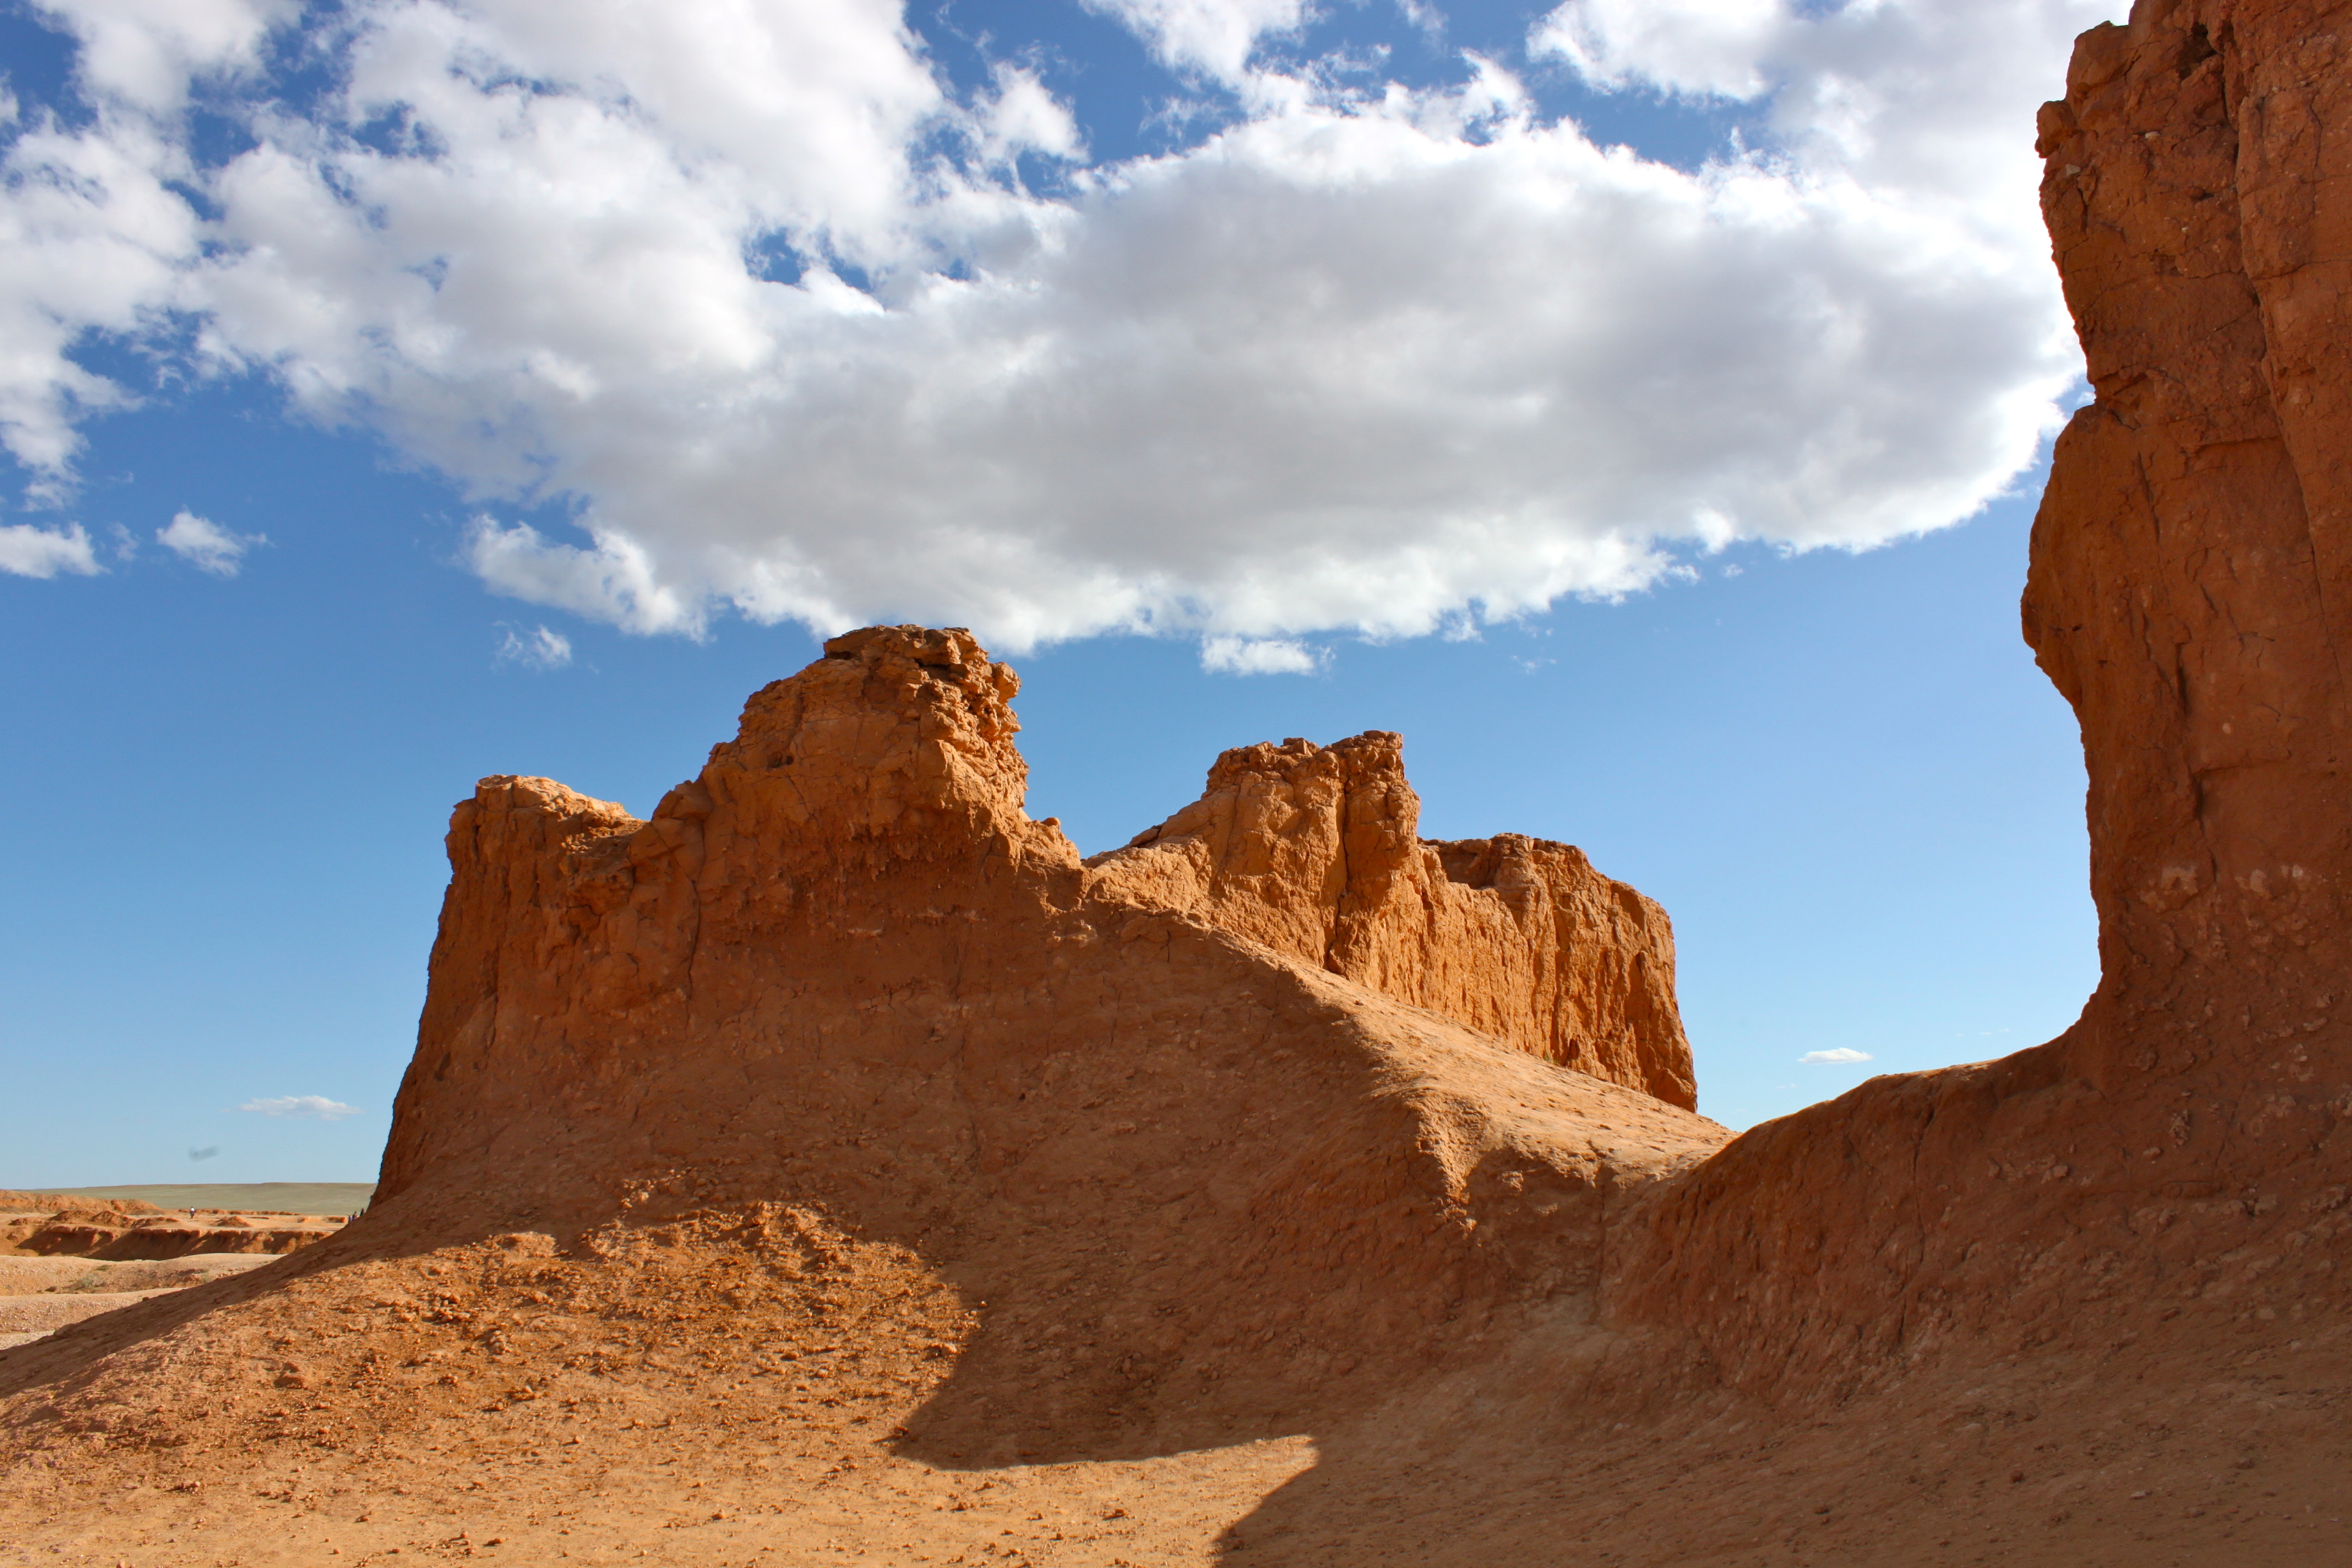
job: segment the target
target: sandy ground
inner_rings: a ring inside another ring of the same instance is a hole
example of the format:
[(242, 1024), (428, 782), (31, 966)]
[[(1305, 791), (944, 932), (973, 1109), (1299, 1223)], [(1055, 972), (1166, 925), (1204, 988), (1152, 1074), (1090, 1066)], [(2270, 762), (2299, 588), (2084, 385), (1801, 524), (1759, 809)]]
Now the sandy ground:
[(30, 1342), (70, 1323), (127, 1306), (152, 1296), (246, 1270), (271, 1261), (269, 1255), (206, 1254), (170, 1259), (111, 1262), (72, 1257), (0, 1256), (0, 1351)]
[(2334, 1312), (2297, 1323), (2178, 1317), (2103, 1346), (2055, 1347), (2025, 1361), (1950, 1359), (1839, 1408), (1781, 1410), (1660, 1369), (1679, 1348), (1587, 1329), (1537, 1331), (1292, 1431), (1266, 1422), (1190, 1452), (1114, 1452), (1057, 1463), (982, 1462), (990, 1425), (1019, 1426), (1037, 1391), (1014, 1374), (943, 1400), (989, 1314), (903, 1248), (857, 1242), (800, 1213), (782, 1246), (746, 1244), (740, 1223), (608, 1236), (568, 1257), (527, 1233), (412, 1257), (338, 1259), (331, 1244), (0, 1353), (0, 1563), (196, 1565), (457, 1559), (767, 1564), (870, 1562), (1066, 1565), (1263, 1563), (2321, 1564), (2350, 1562), (2352, 1330)]

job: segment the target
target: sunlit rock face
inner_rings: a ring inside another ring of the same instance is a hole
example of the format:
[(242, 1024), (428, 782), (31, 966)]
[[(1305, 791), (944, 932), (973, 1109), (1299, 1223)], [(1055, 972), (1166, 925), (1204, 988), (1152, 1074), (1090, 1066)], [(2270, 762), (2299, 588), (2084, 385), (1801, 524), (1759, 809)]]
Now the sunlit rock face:
[(1667, 1204), (1627, 1314), (1687, 1321), (1751, 1385), (1833, 1392), (1954, 1336), (1990, 1335), (2007, 1347), (2098, 1340), (2123, 1321), (2198, 1310), (2258, 1324), (2338, 1298), (2352, 1168), (2352, 810), (2347, 810), (2347, 658), (2352, 658), (2352, 7), (2307, 0), (2141, 0), (2128, 25), (2096, 27), (2078, 40), (2064, 98), (2041, 111), (2044, 213), (2096, 395), (2063, 432), (2033, 535), (2023, 630), (2082, 722), (2103, 980), (2077, 1025), (2053, 1043), (1991, 1064), (1886, 1079), (1744, 1136), (1689, 1179)]
[[(834, 639), (815, 664), (752, 695), (738, 732), (645, 821), (543, 779), (489, 778), (454, 813), (452, 869), (416, 1056), (400, 1092), (373, 1225), (448, 1238), (513, 1225), (568, 1237), (682, 1205), (702, 1214), (793, 1204), (912, 1253), (996, 1308), (933, 1416), (995, 1423), (956, 1439), (1019, 1452), (1106, 1442), (1178, 1447), (1358, 1399), (1527, 1313), (1596, 1315), (1610, 1229), (1639, 1195), (1720, 1144), (1726, 1131), (1696, 1115), (1664, 914), (1566, 847), (1523, 838), (1424, 844), (1395, 735), (1247, 748), (1219, 759), (1202, 801), (1128, 847), (1085, 864), (1055, 824), (1028, 818), (1011, 701), (1019, 682), (962, 631), (880, 626)], [(1056, 1366), (1050, 1396), (1008, 1420), (1001, 1406), (1034, 1361)], [(1072, 1290), (1117, 1305), (1071, 1340), (1058, 1300)]]
[[(1462, 1023), (1532, 1054), (1689, 1110), (1696, 1101), (1690, 1056), (1675, 1002), (1672, 931), (1657, 905), (1595, 871), (1574, 847), (1516, 836), (1449, 844), (1421, 841), (1399, 736), (1373, 731), (1323, 749), (1302, 741), (1238, 749), (1219, 758), (1202, 800), (1124, 848), (1083, 864), (1057, 825), (1029, 820), (1011, 700), (1019, 680), (961, 631), (877, 626), (834, 639), (812, 667), (752, 696), (736, 738), (715, 748), (699, 777), (670, 792), (647, 823), (547, 780), (494, 777), (455, 811), (448, 843), (453, 869), (418, 1055), (405, 1085), (385, 1173), (388, 1192), (415, 1178), (427, 1151), (478, 1118), (528, 1118), (545, 1094), (572, 1095), (633, 1061), (622, 1039), (662, 1037), (674, 1061), (771, 1015), (831, 1034), (882, 1017), (863, 983), (929, 995), (1116, 952), (1104, 933), (1146, 915), (1224, 933)], [(924, 1027), (952, 1046), (948, 1003)]]
[(1692, 1061), (1675, 1001), (1673, 934), (1663, 910), (1631, 888), (1598, 874), (1576, 847), (1510, 834), (1486, 840), (1426, 841), (1416, 837), (1420, 801), (1404, 776), (1402, 736), (1373, 731), (1323, 748), (1299, 739), (1227, 751), (1211, 770), (1203, 797), (1125, 847), (1087, 862), (1101, 885), (1143, 903), (1181, 910), (1399, 999), (1441, 1013), (1544, 1058), (1689, 1109), (1696, 1104)]

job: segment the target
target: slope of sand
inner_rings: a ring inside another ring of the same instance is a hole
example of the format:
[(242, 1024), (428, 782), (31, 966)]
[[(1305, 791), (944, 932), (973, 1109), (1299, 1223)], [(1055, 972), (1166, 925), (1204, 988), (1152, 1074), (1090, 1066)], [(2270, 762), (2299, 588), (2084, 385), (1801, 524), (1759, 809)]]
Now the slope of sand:
[(2303, 1349), (2211, 1342), (2202, 1330), (2098, 1352), (1924, 1378), (1817, 1419), (1786, 1420), (1758, 1401), (1660, 1375), (1660, 1344), (1633, 1337), (1524, 1333), (1490, 1363), (1426, 1372), (1308, 1431), (1267, 1426), (1193, 1449), (976, 1464), (894, 1435), (934, 1408), (986, 1313), (902, 1249), (856, 1242), (805, 1214), (739, 1212), (602, 1237), (572, 1259), (528, 1235), (320, 1269), (325, 1247), (268, 1268), (298, 1276), (260, 1295), (258, 1275), (211, 1288), (207, 1320), (191, 1291), (138, 1310), (147, 1323), (83, 1391), (15, 1411), (41, 1437), (19, 1449), (0, 1509), (2, 1561), (288, 1563), (501, 1553), (512, 1562), (820, 1563), (867, 1560), (1054, 1564), (1475, 1563), (2312, 1563), (2352, 1560), (2345, 1516), (2344, 1330), (2324, 1329)]
[(0, 1256), (0, 1351), (33, 1342), (69, 1324), (169, 1291), (187, 1288), (269, 1262), (268, 1255), (208, 1253), (164, 1259), (117, 1262), (68, 1256)]
[[(1738, 1392), (1685, 1332), (1597, 1321), (1601, 1275), (1433, 1321), (1398, 1348), (1363, 1335), (1368, 1366), (1289, 1380), (1301, 1353), (1255, 1346), (1277, 1303), (1215, 1290), (1216, 1326), (1155, 1386), (1106, 1384), (1088, 1369), (1137, 1363), (1219, 1265), (1174, 1232), (1017, 1205), (918, 1247), (860, 1234), (834, 1216), (857, 1205), (840, 1189), (803, 1203), (743, 1203), (685, 1173), (582, 1229), (466, 1231), (464, 1198), (418, 1190), (387, 1202), (343, 1235), (237, 1276), (89, 1321), (0, 1358), (9, 1484), (0, 1495), (0, 1561), (277, 1563), (502, 1555), (514, 1562), (1116, 1563), (2324, 1563), (2352, 1550), (2344, 1520), (2346, 1329), (2340, 1313), (2263, 1318), (2195, 1308), (2118, 1342), (1932, 1359), (1891, 1386), (1827, 1407)], [(1605, 1140), (1627, 1170), (1672, 1175), (1710, 1140), (1686, 1113), (1487, 1043), (1412, 1010), (1364, 1000), (1347, 1016), (1402, 1092), (1486, 1113), (1470, 1135), (1512, 1151), (1522, 1194)], [(1309, 995), (1344, 998), (1345, 983), (1297, 971)]]
[[(0, 1537), (152, 1563), (301, 1561), (320, 1550), (655, 1555), (667, 1561), (829, 1560), (846, 1552), (919, 1561), (1206, 1562), (1228, 1529), (1314, 1462), (1318, 1432), (1378, 1421), (1402, 1385), (1428, 1384), (1450, 1403), (1497, 1342), (1543, 1346), (1552, 1373), (1586, 1376), (1607, 1215), (1721, 1140), (1712, 1123), (1206, 932), (1192, 937), (1209, 984), (1229, 967), (1290, 988), (1250, 1037), (1201, 1045), (1180, 1074), (1139, 1073), (1116, 1057), (1042, 1108), (1041, 1147), (1097, 1132), (1125, 1142), (1146, 1113), (1212, 1131), (1226, 1172), (1128, 1173), (1168, 1184), (1155, 1204), (1097, 1204), (1016, 1188), (940, 1221), (919, 1246), (885, 1238), (889, 1204), (844, 1171), (802, 1175), (804, 1202), (743, 1202), (723, 1171), (634, 1185), (594, 1224), (488, 1230), (476, 1192), (419, 1184), (379, 1205), (343, 1234), (243, 1275), (89, 1321), (0, 1359), (12, 1485), (0, 1502)], [(1286, 1251), (1316, 1258), (1289, 1227), (1326, 1212), (1345, 1237), (1357, 1203), (1394, 1194), (1398, 1236), (1362, 1241), (1391, 1278), (1383, 1301), (1340, 1259), (1310, 1263), (1307, 1278), (1356, 1292), (1347, 1304), (1305, 1298)], [(1249, 1211), (1273, 1198), (1305, 1210), (1268, 1236)], [(1457, 1166), (1474, 1177), (1454, 1202), (1415, 1184)], [(1202, 1280), (1240, 1268), (1263, 1282), (1263, 1300)]]

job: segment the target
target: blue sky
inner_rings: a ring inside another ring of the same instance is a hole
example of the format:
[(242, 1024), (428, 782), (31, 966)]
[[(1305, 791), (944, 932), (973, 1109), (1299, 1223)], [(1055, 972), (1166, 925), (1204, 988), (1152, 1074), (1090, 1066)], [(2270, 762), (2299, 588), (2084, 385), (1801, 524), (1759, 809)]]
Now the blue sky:
[(2015, 632), (2037, 468), (2074, 374), (2033, 209), (2030, 118), (2095, 5), (1573, 0), (1565, 7), (1292, 5), (1282, 0), (979, 5), (751, 5), (751, 38), (600, 31), (613, 7), (541, 5), (63, 3), (0, 12), (10, 100), (0, 289), (0, 785), (18, 836), (0, 928), (3, 1185), (369, 1178), (414, 1035), (451, 805), (488, 772), (541, 773), (644, 811), (728, 731), (747, 692), (807, 661), (822, 631), (877, 618), (971, 623), (1022, 668), (1032, 811), (1106, 848), (1191, 799), (1217, 749), (1261, 739), (1402, 730), (1432, 837), (1519, 830), (1576, 842), (1674, 915), (1705, 1111), (1740, 1127), (1890, 1071), (2000, 1055), (2064, 1027), (2095, 979), (2074, 728)]

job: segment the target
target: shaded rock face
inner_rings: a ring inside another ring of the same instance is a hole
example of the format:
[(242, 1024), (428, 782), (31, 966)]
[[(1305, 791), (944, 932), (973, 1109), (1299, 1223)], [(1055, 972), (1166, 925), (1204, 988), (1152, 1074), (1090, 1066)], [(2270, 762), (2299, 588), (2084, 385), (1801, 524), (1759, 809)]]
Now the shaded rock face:
[(1986, 1335), (2010, 1348), (2096, 1338), (2146, 1312), (2294, 1323), (2342, 1306), (2352, 1179), (2352, 795), (2347, 795), (2347, 659), (2352, 653), (2352, 6), (2293, 0), (2141, 0), (2127, 26), (2096, 27), (2078, 40), (2064, 98), (2041, 113), (2044, 211), (2097, 397), (2067, 425), (2035, 526), (2023, 617), (2028, 642), (2082, 721), (2103, 980), (2077, 1025), (2053, 1043), (1991, 1064), (1885, 1079), (1740, 1137), (1671, 1195), (1622, 1313), (1689, 1323), (1749, 1387), (1832, 1394), (1956, 1334)]
[(1226, 751), (1211, 770), (1202, 798), (1121, 849), (1088, 860), (1098, 879), (1142, 903), (1183, 910), (1401, 1000), (1445, 1015), (1545, 1058), (1694, 1110), (1697, 1100), (1691, 1056), (1674, 996), (1674, 940), (1664, 910), (1630, 887), (1601, 876), (1575, 847), (1516, 835), (1442, 844), (1416, 837), (1420, 801), (1404, 777), (1402, 736), (1375, 731), (1322, 748), (1298, 739)]
[[(1693, 1114), (1664, 916), (1558, 845), (1423, 846), (1393, 736), (1238, 753), (1220, 763), (1202, 821), (1226, 821), (1210, 856), (1189, 828), (1087, 867), (1056, 826), (1027, 818), (1011, 700), (1018, 681), (961, 632), (897, 626), (834, 638), (815, 665), (752, 696), (739, 732), (646, 821), (541, 779), (488, 778), (453, 816), (452, 869), (416, 1055), (402, 1087), (369, 1229), (445, 1239), (502, 1226), (577, 1239), (602, 1226), (806, 1205), (877, 1243), (907, 1247), (989, 1310), (917, 1430), (946, 1451), (980, 1456), (1165, 1451), (1265, 1429), (1393, 1387), (1393, 1377), (1506, 1325), (1592, 1321), (1609, 1259), (1604, 1237), (1663, 1178), (1721, 1143), (1724, 1130)], [(1621, 1081), (1556, 1066), (1564, 1039)]]

